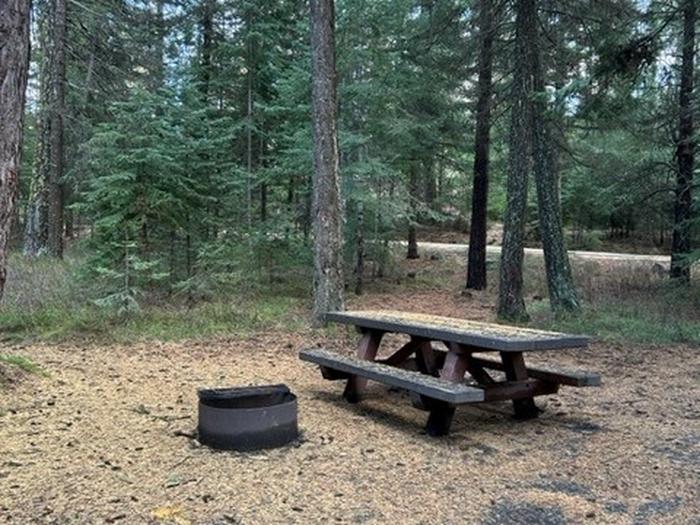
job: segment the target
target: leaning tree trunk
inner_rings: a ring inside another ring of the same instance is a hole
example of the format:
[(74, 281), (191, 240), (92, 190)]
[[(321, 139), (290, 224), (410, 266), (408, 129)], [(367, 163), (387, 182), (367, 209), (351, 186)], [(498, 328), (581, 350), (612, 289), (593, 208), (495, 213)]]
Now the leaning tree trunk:
[(2, 296), (6, 279), (7, 254), (10, 231), (16, 202), (23, 130), (23, 121), (29, 61), (30, 34), (30, 0), (3, 0), (0, 4), (0, 67), (0, 299)]
[(337, 129), (337, 117), (334, 20), (334, 0), (311, 0), (312, 111), (313, 115), (314, 161), (312, 214), (314, 237), (314, 291), (313, 324), (319, 327), (326, 312), (344, 309), (344, 299), (342, 216)]
[(53, 34), (52, 41), (53, 55), (51, 81), (51, 124), (50, 129), (51, 139), (50, 158), (51, 166), (49, 182), (49, 197), (48, 250), (50, 255), (60, 258), (63, 256), (63, 233), (64, 223), (63, 212), (64, 202), (63, 187), (64, 165), (64, 125), (63, 120), (65, 112), (65, 62), (66, 40), (66, 0), (54, 0)]
[(533, 91), (531, 75), (528, 67), (531, 51), (527, 38), (529, 27), (534, 27), (536, 21), (534, 0), (517, 0), (516, 9), (516, 32), (513, 59), (513, 68), (511, 122), (509, 137), (509, 170), (507, 184), (507, 201), (504, 222), (503, 240), (501, 258), (498, 309), (499, 318), (513, 321), (526, 320), (527, 316), (523, 296), (523, 279), (524, 233), (526, 217), (527, 191), (530, 166), (532, 95)]
[(490, 140), (492, 84), (492, 73), (494, 30), (493, 0), (481, 0), (479, 17), (480, 45), (478, 64), (478, 73), (475, 138), (472, 200), (467, 277), (466, 287), (481, 290), (487, 287), (486, 262), (488, 179)]
[(676, 153), (678, 165), (676, 184), (674, 208), (674, 224), (672, 242), (671, 278), (677, 279), (685, 283), (690, 283), (690, 266), (689, 255), (691, 251), (692, 188), (693, 178), (695, 141), (694, 137), (693, 112), (695, 40), (696, 8), (696, 0), (685, 0), (683, 8), (684, 26), (682, 44), (681, 78), (679, 96), (680, 119)]
[(537, 194), (540, 235), (542, 240), (551, 309), (558, 313), (563, 311), (572, 312), (579, 310), (580, 306), (576, 290), (573, 281), (570, 264), (564, 238), (557, 165), (553, 150), (554, 146), (546, 113), (547, 107), (543, 73), (539, 53), (538, 30), (536, 25), (531, 25), (528, 29), (528, 37), (531, 63), (529, 65), (533, 79), (534, 92), (532, 118), (534, 172)]

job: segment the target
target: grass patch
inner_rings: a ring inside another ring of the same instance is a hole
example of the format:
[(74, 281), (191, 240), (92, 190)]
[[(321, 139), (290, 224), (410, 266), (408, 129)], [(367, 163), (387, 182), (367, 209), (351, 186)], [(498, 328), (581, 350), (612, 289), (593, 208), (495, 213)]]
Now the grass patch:
[(297, 298), (281, 296), (264, 296), (256, 298), (239, 299), (229, 302), (201, 303), (191, 308), (177, 307), (150, 306), (133, 315), (120, 315), (112, 311), (89, 305), (71, 309), (64, 309), (53, 306), (26, 312), (14, 309), (0, 310), (0, 331), (4, 340), (12, 341), (39, 340), (54, 342), (65, 340), (88, 338), (120, 343), (157, 339), (166, 341), (199, 338), (228, 333), (243, 335), (262, 330), (288, 329), (292, 330), (302, 328), (305, 320), (303, 313), (299, 311)]
[(586, 305), (579, 316), (555, 318), (550, 311), (548, 302), (543, 301), (528, 305), (532, 318), (531, 325), (544, 329), (565, 332), (589, 335), (608, 342), (660, 344), (678, 343), (700, 345), (700, 319), (690, 319), (657, 311), (651, 307), (651, 300), (634, 304), (620, 303)]
[(45, 373), (36, 363), (25, 357), (14, 354), (0, 354), (0, 364), (16, 367), (25, 372), (45, 375)]
[(45, 257), (31, 258), (15, 253), (10, 259), (8, 285), (0, 307), (0, 340), (11, 342), (34, 341), (58, 342), (67, 340), (86, 339), (120, 343), (157, 339), (166, 341), (201, 338), (222, 334), (246, 335), (256, 331), (284, 329), (293, 330), (306, 326), (308, 313), (304, 309), (310, 295), (308, 288), (310, 280), (289, 270), (281, 279), (269, 279), (262, 284), (260, 277), (250, 276), (243, 283), (221, 287), (207, 299), (190, 305), (181, 294), (157, 295), (144, 302), (139, 311), (125, 314), (111, 308), (99, 306), (92, 301), (96, 295), (89, 282), (82, 281), (75, 272), (81, 258), (79, 253), (69, 254), (63, 262)]

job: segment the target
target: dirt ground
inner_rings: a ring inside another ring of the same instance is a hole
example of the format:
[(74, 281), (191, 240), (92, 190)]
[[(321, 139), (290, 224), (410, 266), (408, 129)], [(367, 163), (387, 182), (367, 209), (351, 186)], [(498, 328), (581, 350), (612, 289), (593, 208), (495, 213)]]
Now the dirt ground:
[[(579, 389), (563, 387), (559, 394), (539, 399), (545, 411), (536, 421), (513, 421), (507, 402), (458, 409), (451, 435), (445, 438), (430, 438), (422, 432), (427, 414), (411, 407), (407, 395), (373, 384), (361, 405), (349, 405), (341, 400), (342, 383), (323, 381), (316, 367), (299, 361), (296, 354), (302, 346), (318, 344), (341, 351), (351, 351), (355, 333), (342, 329), (328, 333), (269, 333), (243, 339), (235, 337), (184, 343), (141, 343), (128, 346), (73, 344), (0, 348), (0, 352), (20, 353), (39, 363), (49, 375), (29, 375), (0, 393), (0, 523), (88, 523), (208, 525), (367, 523), (374, 524), (562, 524), (567, 523), (700, 524), (700, 354), (696, 348), (623, 346), (594, 343), (589, 350), (560, 352), (531, 360), (602, 372), (603, 388)], [(196, 425), (196, 388), (201, 387), (274, 383), (285, 382), (298, 396), (301, 439), (294, 445), (267, 452), (243, 453), (215, 452), (199, 445), (192, 435)], [(493, 306), (486, 295), (461, 296), (427, 291), (413, 294), (374, 294), (355, 302), (351, 307), (392, 308), (490, 320)]]

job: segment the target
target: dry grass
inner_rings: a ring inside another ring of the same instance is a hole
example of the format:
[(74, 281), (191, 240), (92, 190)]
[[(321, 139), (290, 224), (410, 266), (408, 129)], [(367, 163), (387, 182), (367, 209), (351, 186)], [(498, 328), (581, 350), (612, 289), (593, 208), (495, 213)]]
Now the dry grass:
[(35, 312), (49, 305), (60, 305), (66, 309), (75, 308), (84, 304), (85, 298), (73, 273), (77, 261), (69, 255), (65, 260), (59, 260), (49, 257), (26, 257), (19, 253), (13, 253), (8, 263), (8, 271), (7, 282), (2, 301), (2, 311), (21, 311), (26, 313)]

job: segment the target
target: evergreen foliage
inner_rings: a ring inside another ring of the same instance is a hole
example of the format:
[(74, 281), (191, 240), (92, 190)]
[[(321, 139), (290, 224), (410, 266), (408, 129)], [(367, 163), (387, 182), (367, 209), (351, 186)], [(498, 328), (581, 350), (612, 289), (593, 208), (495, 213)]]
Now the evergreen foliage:
[[(304, 1), (158, 0), (85, 0), (68, 5), (65, 140), (66, 233), (86, 244), (84, 274), (97, 284), (94, 298), (131, 312), (141, 302), (169, 296), (191, 303), (210, 297), (214, 291), (280, 280), (283, 272), (311, 265), (311, 175), (312, 171), (311, 92), (308, 7)], [(345, 203), (345, 257), (347, 282), (357, 269), (357, 245), (363, 245), (368, 274), (383, 274), (390, 240), (404, 239), (409, 227), (456, 229), (466, 238), (473, 162), (478, 36), (476, 1), (464, 0), (337, 0), (336, 5), (336, 49), (338, 77), (340, 165)], [(599, 249), (603, 242), (642, 244), (668, 251), (672, 231), (675, 174), (674, 141), (678, 120), (679, 48), (682, 26), (678, 2), (560, 2), (540, 0), (537, 14), (542, 31), (543, 104), (554, 144), (551, 161), (558, 169), (565, 231), (569, 246)], [(493, 50), (493, 94), (488, 220), (502, 223), (506, 205), (506, 184), (514, 22), (513, 2), (493, 1), (499, 20)], [(21, 231), (31, 215), (31, 196), (40, 186), (45, 159), (42, 150), (43, 87), (34, 83), (26, 121), (24, 172), (34, 180), (22, 180), (18, 222)], [(535, 192), (529, 194), (525, 214), (525, 244), (536, 245), (540, 237)], [(50, 48), (46, 35), (38, 35), (33, 67), (35, 72)], [(690, 231), (697, 247), (700, 224), (696, 210)], [(44, 14), (51, 0), (38, 0), (35, 9)]]

